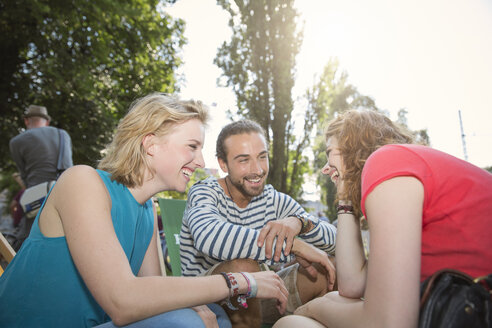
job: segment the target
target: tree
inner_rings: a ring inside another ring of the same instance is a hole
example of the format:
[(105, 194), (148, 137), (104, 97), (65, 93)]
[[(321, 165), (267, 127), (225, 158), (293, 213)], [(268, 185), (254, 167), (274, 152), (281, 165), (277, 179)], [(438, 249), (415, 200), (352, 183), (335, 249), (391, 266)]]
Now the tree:
[[(370, 97), (360, 94), (356, 87), (348, 83), (348, 74), (344, 71), (340, 71), (337, 59), (330, 58), (317, 82), (311, 88), (306, 91), (306, 97), (308, 100), (308, 113), (311, 112), (316, 119), (316, 135), (313, 149), (314, 155), (314, 168), (319, 172), (326, 163), (325, 147), (325, 142), (323, 131), (326, 123), (336, 116), (336, 114), (351, 109), (363, 109), (378, 110), (374, 100)], [(332, 219), (336, 218), (336, 208), (335, 204), (336, 194), (336, 189), (334, 185), (326, 175), (318, 174), (317, 178), (317, 182), (321, 188), (321, 199), (329, 209), (326, 212), (327, 217)]]
[[(177, 52), (184, 43), (182, 22), (158, 11), (157, 6), (160, 2), (156, 0), (132, 0), (123, 2), (112, 0), (91, 1), (79, 0), (66, 1), (56, 0), (0, 0), (0, 111), (2, 118), (0, 133), (3, 142), (0, 146), (1, 154), (8, 154), (8, 140), (23, 130), (22, 112), (30, 103), (45, 105), (53, 119), (52, 125), (66, 129), (72, 137), (74, 163), (94, 165), (100, 157), (100, 151), (109, 141), (117, 122), (125, 113), (130, 103), (136, 98), (152, 91), (175, 92), (176, 80), (174, 73), (180, 62)], [(9, 156), (1, 156), (2, 169), (9, 171), (16, 169)]]
[[(412, 131), (415, 137), (416, 142), (420, 144), (430, 146), (430, 138), (428, 134), (427, 129), (422, 129), (418, 130)], [(398, 111), (397, 117), (398, 116), (396, 122), (402, 125), (407, 128), (408, 128), (408, 123), (406, 115), (408, 114), (408, 111), (404, 108), (403, 108)]]
[(237, 114), (257, 121), (267, 132), (267, 141), (272, 149), (270, 157), (271, 166), (268, 181), (279, 190), (295, 197), (299, 194), (303, 174), (307, 167), (302, 157), (302, 152), (307, 144), (297, 143), (293, 131), (292, 111), (294, 106), (292, 98), (292, 88), (294, 84), (295, 59), (302, 41), (302, 33), (296, 30), (297, 11), (293, 7), (293, 0), (217, 0), (218, 4), (231, 15), (229, 23), (233, 33), (231, 40), (220, 47), (215, 62), (224, 72), (218, 84), (231, 87), (236, 94)]

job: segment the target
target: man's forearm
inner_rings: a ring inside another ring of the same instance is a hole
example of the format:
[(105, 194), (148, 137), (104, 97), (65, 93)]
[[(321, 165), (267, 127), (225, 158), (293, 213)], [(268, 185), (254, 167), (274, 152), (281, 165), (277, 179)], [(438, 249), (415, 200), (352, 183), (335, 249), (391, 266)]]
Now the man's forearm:
[(336, 237), (337, 231), (335, 227), (330, 224), (326, 224), (322, 222), (318, 222), (312, 230), (304, 234), (298, 235), (302, 240), (320, 249), (331, 254), (334, 254), (335, 250)]

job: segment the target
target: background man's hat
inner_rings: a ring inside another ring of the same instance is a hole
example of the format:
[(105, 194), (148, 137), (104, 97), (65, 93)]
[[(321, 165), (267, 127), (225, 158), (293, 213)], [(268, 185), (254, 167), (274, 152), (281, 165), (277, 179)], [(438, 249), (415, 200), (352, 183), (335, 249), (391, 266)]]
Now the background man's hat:
[(47, 120), (51, 120), (50, 116), (48, 115), (47, 108), (43, 106), (31, 105), (30, 105), (25, 112), (25, 118), (34, 117), (41, 117), (46, 119)]

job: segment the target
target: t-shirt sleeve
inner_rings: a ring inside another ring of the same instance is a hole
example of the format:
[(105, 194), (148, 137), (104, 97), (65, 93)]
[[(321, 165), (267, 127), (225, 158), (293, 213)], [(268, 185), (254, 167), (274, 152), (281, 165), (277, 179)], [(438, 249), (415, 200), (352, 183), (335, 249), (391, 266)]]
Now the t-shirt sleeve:
[(365, 208), (365, 202), (367, 197), (377, 185), (392, 178), (400, 176), (412, 176), (418, 179), (426, 186), (427, 178), (431, 175), (430, 170), (425, 161), (420, 155), (409, 147), (404, 145), (387, 145), (382, 147), (370, 155), (365, 164), (362, 172), (361, 181), (361, 208), (364, 215), (366, 215)]

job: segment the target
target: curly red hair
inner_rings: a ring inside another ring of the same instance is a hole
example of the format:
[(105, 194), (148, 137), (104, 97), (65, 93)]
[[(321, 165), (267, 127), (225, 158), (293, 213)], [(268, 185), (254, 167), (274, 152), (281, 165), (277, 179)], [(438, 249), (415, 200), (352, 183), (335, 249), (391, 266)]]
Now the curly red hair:
[(337, 196), (340, 199), (350, 200), (354, 207), (355, 213), (359, 218), (362, 214), (360, 206), (361, 196), (361, 176), (362, 170), (367, 159), (371, 154), (379, 148), (387, 144), (407, 144), (416, 142), (414, 136), (408, 129), (393, 122), (387, 117), (381, 113), (373, 110), (349, 110), (340, 114), (330, 122), (325, 130), (325, 141), (334, 136), (337, 140), (340, 151), (345, 168), (343, 175), (345, 188), (343, 194)]

